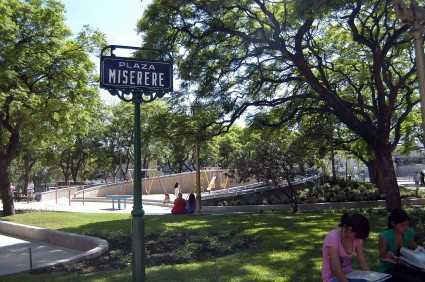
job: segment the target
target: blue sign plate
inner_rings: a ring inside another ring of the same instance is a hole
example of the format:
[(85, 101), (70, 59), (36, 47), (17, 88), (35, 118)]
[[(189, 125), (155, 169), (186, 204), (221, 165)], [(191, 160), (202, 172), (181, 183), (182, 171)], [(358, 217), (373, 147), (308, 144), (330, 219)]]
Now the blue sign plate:
[(171, 63), (162, 61), (154, 61), (125, 58), (115, 57), (101, 57), (100, 68), (100, 88), (113, 88), (118, 89), (127, 88), (151, 91), (164, 91), (169, 92), (173, 91), (173, 69)]

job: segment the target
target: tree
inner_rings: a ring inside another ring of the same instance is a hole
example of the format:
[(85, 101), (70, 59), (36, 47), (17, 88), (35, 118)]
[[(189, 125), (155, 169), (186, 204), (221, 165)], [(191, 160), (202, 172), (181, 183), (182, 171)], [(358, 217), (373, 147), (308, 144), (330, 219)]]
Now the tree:
[[(42, 127), (53, 128), (61, 121), (69, 121), (68, 113), (74, 108), (83, 107), (96, 97), (95, 79), (93, 71), (94, 65), (89, 59), (88, 52), (92, 51), (98, 46), (104, 44), (103, 35), (87, 28), (74, 39), (70, 38), (71, 33), (64, 23), (64, 9), (62, 4), (56, 1), (28, 1), (8, 0), (0, 2), (0, 55), (1, 59), (0, 68), (0, 191), (5, 215), (14, 214), (13, 198), (10, 189), (10, 177), (9, 170), (12, 162), (20, 152), (23, 132), (30, 131), (36, 131)], [(54, 134), (62, 134), (59, 126)]]
[(216, 155), (217, 160), (216, 161), (220, 167), (225, 168), (234, 168), (234, 163), (236, 156), (240, 154), (243, 147), (242, 140), (242, 135), (244, 131), (243, 128), (236, 126), (232, 126), (229, 131), (225, 134), (218, 136), (213, 140), (214, 144), (217, 148), (216, 149)]
[(172, 98), (167, 102), (167, 109), (155, 117), (155, 121), (151, 121), (158, 126), (154, 130), (157, 137), (162, 141), (166, 148), (163, 152), (163, 161), (172, 171), (179, 172), (186, 170), (194, 170), (196, 167), (195, 163), (196, 157), (196, 146), (200, 146), (200, 159), (201, 165), (209, 165), (208, 156), (212, 154), (205, 154), (207, 147), (202, 145), (207, 144), (215, 136), (227, 131), (229, 129), (216, 122), (219, 116), (224, 113), (217, 109), (217, 105), (211, 105), (200, 100), (188, 101), (195, 95), (189, 94), (178, 99)]
[(362, 0), (346, 1), (300, 1), (290, 0), (279, 2), (261, 0), (233, 1), (161, 1), (157, 0), (149, 7), (139, 23), (139, 29), (143, 34), (147, 46), (164, 48), (172, 53), (177, 62), (182, 79), (192, 82), (193, 87), (198, 88), (198, 93), (226, 101), (234, 107), (233, 116), (237, 116), (250, 106), (280, 106), (287, 109), (282, 117), (282, 122), (298, 113), (321, 113), (332, 114), (354, 134), (363, 141), (370, 153), (374, 174), (379, 191), (385, 195), (387, 208), (391, 209), (401, 207), (400, 196), (392, 160), (392, 153), (400, 139), (402, 124), (419, 101), (415, 85), (416, 80), (413, 48), (407, 31), (409, 27), (399, 22), (389, 0), (366, 1)]
[(304, 169), (314, 167), (317, 162), (320, 158), (320, 151), (316, 146), (312, 146), (313, 140), (307, 136), (286, 128), (259, 128), (254, 125), (254, 127), (247, 129), (248, 139), (249, 141), (240, 152), (239, 156), (236, 160), (236, 167), (241, 178), (243, 180), (254, 176), (258, 181), (262, 181), (271, 185), (276, 189), (283, 191), (292, 207), (293, 212), (297, 212), (298, 208), (298, 196), (297, 189), (293, 184), (295, 177), (304, 174)]

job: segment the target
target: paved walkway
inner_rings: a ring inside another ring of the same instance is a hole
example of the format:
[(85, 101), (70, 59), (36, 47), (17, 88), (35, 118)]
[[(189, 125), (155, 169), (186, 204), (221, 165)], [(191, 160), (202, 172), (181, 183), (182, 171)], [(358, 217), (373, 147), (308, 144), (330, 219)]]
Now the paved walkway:
[[(69, 205), (69, 200), (64, 198), (58, 200), (58, 204), (54, 201), (44, 201), (38, 202), (34, 201), (29, 203), (23, 202), (15, 202), (15, 209), (20, 210), (30, 210), (53, 211), (82, 212), (97, 213), (103, 213), (107, 212), (112, 213), (131, 213), (133, 205), (131, 203), (126, 205), (126, 209), (116, 210), (118, 209), (113, 210), (111, 202), (84, 202), (84, 206), (82, 202), (71, 202), (71, 205)], [(170, 207), (166, 207), (151, 205), (144, 205), (143, 207), (146, 214), (168, 214), (172, 211)], [(0, 203), (0, 210), (2, 209), (2, 205)], [(117, 207), (117, 204), (114, 205)]]
[(3, 235), (0, 235), (0, 276), (5, 275), (22, 272), (30, 270), (30, 263), (29, 250), (31, 247), (33, 268), (45, 267), (54, 263), (60, 263), (60, 261), (79, 254), (83, 252), (45, 243), (39, 243), (31, 242)]
[[(70, 206), (68, 198), (59, 198), (57, 205), (55, 200), (36, 202), (36, 201), (28, 203), (24, 202), (15, 202), (15, 208), (18, 210), (31, 210), (54, 211), (80, 212), (101, 213), (109, 212), (110, 213), (131, 213), (132, 207), (132, 203), (127, 204), (126, 209), (116, 210), (118, 209), (112, 210), (112, 202), (94, 202), (87, 201), (84, 203), (77, 201), (72, 201)], [(143, 199), (148, 203), (143, 206), (145, 213), (151, 215), (156, 214), (158, 215), (171, 213), (171, 207), (166, 207), (152, 204), (148, 201), (156, 201), (161, 202), (164, 198), (164, 194), (152, 194), (148, 195), (143, 195)], [(400, 178), (398, 180), (399, 185), (402, 185), (409, 189), (416, 189), (416, 188), (412, 180), (407, 178), (406, 179)], [(173, 194), (170, 194), (170, 201), (173, 202), (175, 198)], [(184, 194), (183, 197), (187, 198), (189, 194)], [(2, 209), (2, 205), (0, 201), (0, 210)], [(424, 187), (421, 187), (421, 191), (425, 189)]]

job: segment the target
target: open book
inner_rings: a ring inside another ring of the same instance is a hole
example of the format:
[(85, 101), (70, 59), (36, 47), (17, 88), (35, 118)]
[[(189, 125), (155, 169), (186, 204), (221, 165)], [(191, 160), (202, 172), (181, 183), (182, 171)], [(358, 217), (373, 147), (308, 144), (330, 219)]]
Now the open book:
[(405, 248), (401, 248), (400, 252), (401, 254), (401, 259), (408, 264), (416, 267), (425, 270), (425, 252), (422, 250), (412, 250)]
[(347, 279), (351, 282), (380, 282), (385, 281), (391, 278), (391, 275), (384, 273), (370, 271), (366, 271), (354, 270), (354, 271), (346, 275)]

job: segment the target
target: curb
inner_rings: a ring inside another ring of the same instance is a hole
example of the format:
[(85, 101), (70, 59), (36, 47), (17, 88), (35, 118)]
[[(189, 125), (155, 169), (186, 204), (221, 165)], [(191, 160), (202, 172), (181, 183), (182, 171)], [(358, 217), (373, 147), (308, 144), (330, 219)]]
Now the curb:
[[(257, 205), (213, 206), (202, 206), (202, 212), (211, 213), (247, 213), (270, 212), (287, 211), (291, 211), (291, 206), (288, 204), (277, 204), (273, 205)], [(298, 204), (298, 212), (310, 212), (334, 209), (340, 209), (347, 208), (351, 209), (362, 208), (368, 208), (385, 207), (385, 200), (379, 200), (375, 201), (369, 201), (347, 202), (328, 202), (318, 203), (302, 204)], [(405, 198), (401, 200), (403, 205), (425, 205), (425, 199), (417, 198)]]
[(81, 260), (95, 258), (106, 252), (109, 248), (109, 243), (105, 240), (95, 237), (60, 231), (27, 225), (4, 221), (0, 220), (0, 234), (1, 234), (26, 240), (36, 242), (46, 243), (80, 251), (83, 253), (64, 259), (53, 262), (43, 264), (33, 268), (33, 269), (41, 269), (55, 265), (81, 261)]

